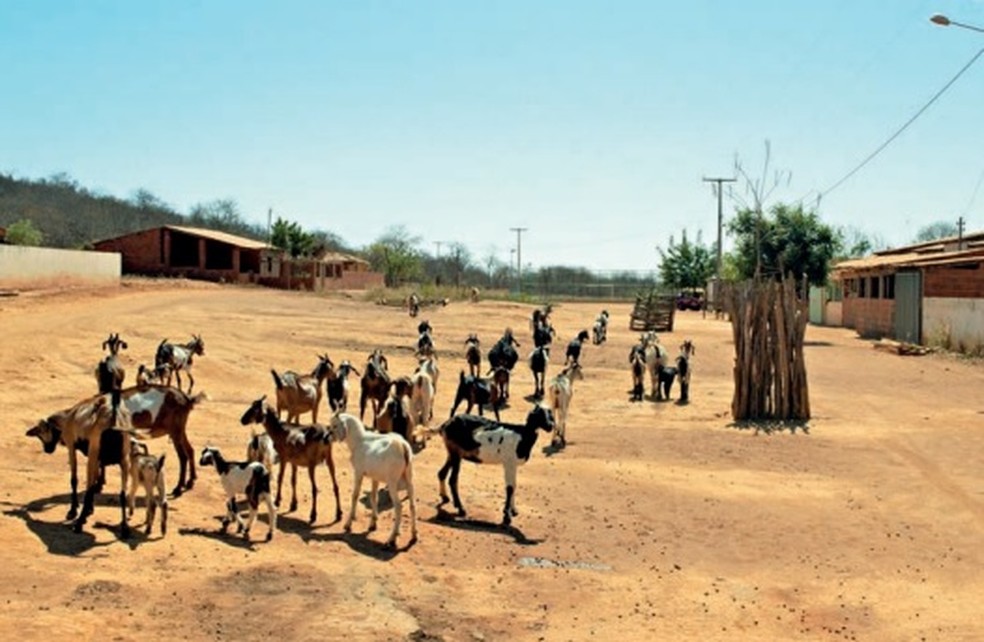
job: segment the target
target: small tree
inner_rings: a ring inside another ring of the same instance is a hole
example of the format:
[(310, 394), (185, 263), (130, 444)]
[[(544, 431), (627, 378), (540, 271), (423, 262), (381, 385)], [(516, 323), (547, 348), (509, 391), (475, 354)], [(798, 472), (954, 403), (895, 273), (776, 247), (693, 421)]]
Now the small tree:
[(387, 286), (394, 287), (420, 277), (422, 264), (421, 253), (418, 248), (421, 238), (410, 234), (403, 225), (389, 228), (386, 232), (367, 248), (366, 254), (373, 271), (382, 272)]
[(920, 228), (913, 240), (914, 243), (918, 243), (931, 241), (943, 238), (954, 237), (958, 235), (958, 229), (956, 224), (948, 221), (938, 221)]
[(657, 248), (662, 260), (659, 268), (661, 281), (665, 284), (676, 289), (691, 289), (703, 287), (714, 272), (714, 260), (712, 250), (702, 244), (699, 233), (696, 243), (690, 243), (684, 229), (681, 242), (677, 245), (671, 237), (668, 249)]
[(286, 251), (294, 258), (311, 255), (315, 246), (315, 239), (313, 235), (304, 231), (297, 222), (289, 222), (279, 217), (273, 225), (271, 233), (271, 244)]
[(35, 227), (32, 221), (28, 219), (22, 219), (10, 225), (7, 229), (6, 240), (9, 244), (25, 246), (40, 246), (43, 241), (43, 235), (41, 231)]

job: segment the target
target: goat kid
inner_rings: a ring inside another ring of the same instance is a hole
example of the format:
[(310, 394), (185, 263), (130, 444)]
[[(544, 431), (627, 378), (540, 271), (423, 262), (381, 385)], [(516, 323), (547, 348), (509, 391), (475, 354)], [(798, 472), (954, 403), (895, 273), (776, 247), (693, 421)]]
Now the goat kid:
[(569, 342), (566, 350), (565, 359), (565, 365), (579, 363), (579, 360), (583, 344), (589, 339), (589, 334), (587, 330), (583, 330), (578, 333), (575, 339)]
[(204, 343), (200, 335), (193, 335), (192, 340), (183, 344), (177, 344), (169, 343), (165, 338), (158, 346), (155, 356), (155, 368), (166, 364), (169, 368), (167, 375), (167, 385), (170, 385), (172, 374), (177, 378), (177, 388), (181, 390), (181, 376), (179, 372), (183, 371), (188, 375), (189, 383), (188, 395), (192, 391), (194, 384), (194, 379), (191, 373), (191, 369), (195, 355), (204, 356)]
[(146, 445), (136, 440), (131, 439), (129, 513), (132, 518), (135, 511), (136, 494), (138, 484), (144, 488), (146, 499), (146, 521), (145, 534), (150, 535), (157, 510), (160, 509), (161, 521), (160, 529), (162, 536), (166, 535), (168, 510), (164, 469), (165, 455), (156, 456), (148, 454)]
[[(276, 528), (277, 518), (271, 495), (270, 471), (260, 462), (230, 462), (225, 460), (217, 448), (206, 446), (203, 450), (199, 462), (200, 466), (214, 466), (220, 478), (224, 490), (227, 496), (226, 513), (222, 520), (222, 533), (226, 532), (230, 523), (237, 521), (237, 533), (241, 533), (244, 539), (249, 540), (249, 532), (257, 516), (259, 503), (264, 502), (266, 506), (269, 525), (266, 541), (271, 541)], [(237, 495), (245, 495), (249, 506), (249, 516), (245, 525), (240, 515), (236, 499)]]

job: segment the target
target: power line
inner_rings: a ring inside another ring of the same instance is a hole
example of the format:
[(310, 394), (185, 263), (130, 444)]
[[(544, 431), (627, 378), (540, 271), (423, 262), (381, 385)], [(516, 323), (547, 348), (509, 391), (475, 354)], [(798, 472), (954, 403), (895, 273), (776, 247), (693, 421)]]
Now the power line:
[(820, 199), (836, 189), (849, 179), (878, 155), (897, 138), (950, 88), (984, 53), (984, 48), (981, 48), (933, 97), (884, 142), (842, 178), (818, 195), (818, 204)]

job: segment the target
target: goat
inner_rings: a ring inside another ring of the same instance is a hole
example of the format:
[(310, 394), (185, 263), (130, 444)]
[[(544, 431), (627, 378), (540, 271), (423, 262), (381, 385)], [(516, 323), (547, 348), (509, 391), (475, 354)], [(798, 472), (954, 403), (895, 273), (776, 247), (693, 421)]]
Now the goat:
[(155, 356), (155, 368), (165, 364), (169, 366), (167, 377), (167, 384), (170, 385), (172, 372), (177, 380), (177, 387), (181, 390), (181, 371), (185, 371), (189, 380), (188, 395), (192, 391), (194, 384), (194, 379), (191, 373), (191, 369), (195, 355), (204, 356), (204, 343), (200, 335), (192, 335), (192, 340), (184, 344), (177, 344), (169, 343), (166, 338), (159, 344)]
[(407, 309), (410, 317), (415, 317), (419, 314), (420, 306), (420, 298), (415, 292), (410, 294), (406, 301)]
[[(258, 462), (230, 462), (225, 460), (217, 448), (206, 446), (202, 452), (198, 465), (205, 466), (214, 465), (227, 496), (226, 514), (223, 518), (221, 532), (225, 533), (233, 520), (237, 521), (237, 532), (242, 534), (244, 539), (249, 540), (249, 532), (257, 516), (259, 503), (263, 501), (266, 505), (269, 525), (266, 541), (271, 541), (276, 528), (277, 514), (271, 499), (271, 486), (270, 473), (264, 465)], [(235, 496), (245, 493), (249, 507), (249, 516), (245, 526), (240, 516)]]
[[(100, 394), (82, 401), (67, 409), (49, 416), (27, 431), (25, 435), (38, 437), (46, 453), (52, 454), (60, 442), (68, 447), (72, 491), (71, 506), (67, 519), (74, 519), (73, 530), (80, 533), (88, 517), (93, 512), (94, 496), (98, 485), (101, 462), (110, 460), (101, 456), (103, 435), (118, 431), (132, 432), (129, 414), (121, 400), (121, 391), (115, 390), (108, 394)], [(130, 533), (127, 517), (126, 487), (130, 468), (130, 448), (122, 446), (121, 438), (118, 459), (112, 463), (119, 463), (121, 471), (120, 505), (121, 511), (120, 537), (126, 539)], [(86, 489), (81, 512), (77, 514), (78, 507), (77, 486), (77, 462), (76, 447), (81, 440), (87, 443), (85, 452), (88, 456), (86, 471)]]
[(534, 309), (531, 316), (531, 329), (535, 330), (542, 324), (549, 325), (549, 316), (552, 311), (552, 304), (546, 303), (543, 307)]
[(695, 353), (695, 348), (693, 342), (687, 338), (680, 347), (681, 352), (677, 359), (677, 369), (680, 382), (680, 402), (685, 403), (689, 402), (689, 387), (692, 370), (691, 359)]
[(581, 330), (575, 338), (569, 342), (566, 351), (565, 365), (573, 363), (579, 363), (579, 360), (583, 343), (587, 341), (589, 337), (589, 334), (587, 330)]
[(659, 372), (661, 368), (667, 364), (668, 356), (666, 349), (660, 342), (658, 337), (653, 330), (641, 336), (640, 343), (644, 350), (647, 371), (649, 372), (653, 398), (659, 398)]
[[(154, 438), (166, 435), (170, 437), (178, 456), (180, 470), (179, 479), (172, 492), (174, 498), (193, 487), (196, 477), (193, 449), (187, 437), (187, 422), (190, 412), (208, 396), (204, 393), (191, 397), (173, 387), (152, 386), (132, 387), (119, 392), (120, 400), (132, 426), (147, 432), (147, 437)], [(79, 403), (74, 407), (41, 421), (26, 434), (40, 439), (46, 453), (52, 454), (59, 443), (68, 446), (71, 484), (71, 506), (67, 516), (69, 520), (76, 518), (79, 504), (77, 489), (78, 485), (76, 451), (89, 456), (89, 467), (96, 461), (101, 466), (121, 464), (124, 460), (123, 436), (114, 431), (102, 431), (99, 448), (90, 449), (90, 438), (77, 434), (85, 425), (72, 417), (80, 412), (88, 418), (102, 402), (97, 401), (103, 396), (97, 396)], [(190, 466), (190, 476), (186, 479), (186, 466)], [(101, 486), (97, 478), (94, 491)]]
[(677, 367), (671, 367), (659, 363), (657, 373), (656, 400), (669, 400), (673, 382), (678, 373)]
[(451, 418), (455, 415), (457, 408), (462, 401), (467, 401), (466, 413), (470, 413), (477, 404), (479, 416), (483, 414), (483, 406), (490, 405), (498, 421), (499, 417), (499, 408), (498, 387), (494, 385), (487, 379), (469, 375), (465, 376), (463, 369), (460, 373), (458, 387), (456, 391), (455, 400), (450, 413)]
[(425, 319), (418, 323), (417, 329), (418, 335), (427, 334), (433, 334), (433, 327), (430, 325), (429, 320)]
[(392, 381), (391, 386), (393, 393), (382, 406), (377, 417), (376, 427), (379, 432), (384, 434), (392, 432), (400, 435), (416, 448), (417, 440), (414, 429), (415, 423), (411, 409), (410, 397), (413, 387), (413, 383), (410, 378), (401, 377)]
[(469, 299), (471, 303), (478, 303), (480, 298), (480, 291), (478, 287), (472, 286), (470, 292)]
[(439, 428), (447, 450), (446, 462), (439, 471), (441, 506), (449, 501), (445, 483), (449, 473), (451, 491), (458, 516), (466, 516), (458, 491), (458, 478), (462, 459), (481, 464), (501, 464), (504, 469), (506, 492), (502, 524), (509, 527), (512, 517), (519, 515), (515, 505), (515, 492), (517, 485), (517, 467), (528, 461), (538, 436), (537, 429), (552, 430), (555, 422), (551, 411), (537, 403), (527, 416), (525, 425), (508, 424), (467, 414), (452, 417)]
[(420, 333), (418, 338), (416, 351), (415, 353), (418, 357), (425, 356), (432, 356), (435, 352), (435, 348), (431, 332), (429, 329)]
[(533, 396), (538, 399), (543, 397), (544, 393), (545, 377), (546, 372), (549, 361), (549, 346), (541, 346), (534, 349), (531, 353), (529, 359), (530, 368), (533, 373), (534, 381), (534, 387)]
[(312, 423), (317, 423), (318, 411), (323, 394), (321, 385), (333, 370), (334, 366), (328, 355), (318, 355), (318, 362), (312, 371), (310, 375), (299, 375), (292, 371), (286, 371), (281, 375), (271, 368), (271, 372), (276, 388), (276, 406), (278, 418), (285, 409), (288, 423), (298, 423), (302, 414), (310, 412), (312, 416)]
[(137, 371), (136, 382), (138, 386), (159, 385), (163, 385), (170, 379), (170, 367), (166, 364), (162, 364), (151, 369), (144, 364), (140, 364)]
[(360, 411), (360, 421), (364, 416), (367, 400), (372, 400), (372, 414), (375, 420), (381, 406), (387, 399), (391, 381), (388, 371), (388, 362), (380, 350), (376, 349), (369, 356), (367, 360), (366, 371), (361, 378)]
[(253, 402), (241, 417), (241, 425), (261, 424), (271, 439), (280, 462), (276, 498), (274, 504), (279, 507), (281, 503), (283, 478), (288, 464), (292, 466), (291, 486), (292, 494), (290, 512), (296, 511), (298, 504), (296, 486), (298, 465), (307, 467), (312, 491), (312, 506), (309, 518), (310, 523), (314, 524), (317, 518), (317, 499), (318, 491), (315, 479), (315, 469), (322, 461), (327, 465), (331, 476), (336, 504), (336, 521), (341, 518), (339, 493), (332, 453), (332, 446), (325, 427), (316, 425), (310, 426), (301, 426), (282, 423), (273, 408), (267, 403), (264, 396)]
[(144, 488), (146, 497), (146, 523), (145, 534), (150, 535), (157, 510), (159, 507), (161, 518), (161, 536), (166, 535), (168, 509), (165, 476), (163, 467), (165, 458), (163, 454), (158, 457), (148, 453), (144, 444), (131, 438), (129, 509), (129, 513), (132, 518), (135, 511), (136, 492), (138, 484)]
[(418, 365), (414, 372), (422, 372), (430, 376), (436, 395), (438, 381), (440, 373), (436, 354), (428, 357), (418, 357)]
[(583, 379), (583, 373), (579, 364), (575, 362), (565, 367), (561, 372), (552, 379), (548, 388), (550, 401), (550, 406), (556, 417), (556, 430), (553, 440), (554, 445), (562, 447), (566, 446), (566, 431), (569, 408), (573, 392), (573, 381)]
[(516, 350), (520, 345), (514, 337), (511, 329), (507, 327), (503, 335), (490, 350), (487, 356), (490, 367), (492, 369), (502, 365), (511, 371), (518, 359), (518, 354)]
[(392, 532), (383, 546), (394, 549), (399, 532), (402, 514), (402, 504), (397, 493), (401, 483), (405, 484), (408, 496), (411, 526), (410, 546), (417, 541), (417, 520), (413, 481), (413, 454), (410, 445), (404, 440), (394, 434), (379, 434), (368, 432), (361, 421), (349, 414), (337, 413), (332, 416), (329, 428), (333, 439), (346, 442), (350, 453), (350, 458), (353, 469), (353, 488), (349, 515), (343, 526), (345, 532), (350, 532), (364, 476), (371, 478), (370, 504), (372, 513), (369, 528), (370, 532), (376, 529), (378, 514), (378, 502), (377, 493), (380, 482), (385, 483), (394, 505), (394, 520)]
[(644, 392), (645, 358), (645, 352), (641, 345), (634, 345), (630, 351), (629, 360), (632, 376), (633, 383), (631, 401), (642, 401)]
[(274, 464), (279, 462), (275, 447), (271, 437), (264, 432), (259, 434), (253, 433), (247, 446), (246, 457), (246, 461), (255, 461), (263, 464), (272, 473)]
[(498, 400), (499, 405), (505, 404), (509, 397), (510, 370), (501, 365), (494, 368), (486, 374), (491, 377), (491, 383), (495, 392), (495, 396)]
[(329, 406), (333, 412), (346, 410), (349, 392), (348, 375), (353, 372), (361, 378), (361, 373), (347, 360), (343, 360), (336, 371), (330, 372), (326, 383), (327, 394)]
[(544, 321), (539, 323), (533, 330), (533, 339), (535, 347), (549, 346), (551, 344), (556, 333), (553, 327), (549, 323)]
[(108, 338), (102, 345), (103, 350), (108, 349), (110, 353), (98, 363), (95, 373), (99, 393), (105, 393), (122, 389), (122, 385), (125, 378), (125, 370), (120, 362), (118, 355), (120, 349), (127, 349), (128, 345), (116, 334), (111, 333)]
[(607, 329), (609, 317), (609, 314), (607, 310), (603, 310), (596, 319), (593, 326), (593, 335), (592, 340), (595, 345), (599, 345), (605, 342), (607, 338)]
[(480, 372), (481, 362), (481, 354), (479, 338), (474, 333), (469, 335), (465, 342), (466, 350), (465, 356), (469, 369), (469, 374), (473, 376), (478, 376)]
[(433, 419), (433, 407), (435, 394), (433, 381), (428, 373), (419, 370), (411, 376), (412, 389), (411, 394), (410, 405), (411, 417), (416, 424), (422, 426), (427, 424)]

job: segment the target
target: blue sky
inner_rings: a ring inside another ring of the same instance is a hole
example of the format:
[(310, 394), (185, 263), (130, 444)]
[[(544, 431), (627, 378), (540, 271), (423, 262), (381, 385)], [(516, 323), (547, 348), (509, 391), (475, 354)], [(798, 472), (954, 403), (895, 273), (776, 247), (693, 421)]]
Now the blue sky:
[[(265, 223), (267, 208), (308, 228), (328, 229), (360, 247), (399, 223), (421, 238), (422, 250), (436, 252), (435, 243), (463, 242), (480, 262), (491, 253), (508, 262), (516, 237), (509, 227), (523, 227), (523, 262), (533, 265), (583, 265), (597, 269), (653, 269), (659, 261), (655, 249), (685, 229), (710, 241), (716, 236), (716, 200), (702, 176), (733, 176), (736, 157), (757, 179), (770, 140), (772, 168), (792, 174), (772, 195), (772, 201), (794, 201), (831, 187), (917, 111), (984, 45), (984, 33), (930, 24), (933, 13), (984, 27), (984, 0), (664, 1), (561, 2), (493, 1), (201, 2), (0, 0), (0, 58), (4, 72), (0, 103), (0, 171), (31, 179), (65, 171), (86, 187), (126, 198), (143, 187), (184, 213), (196, 203), (227, 197), (238, 201), (247, 220)], [(821, 200), (819, 214), (829, 225), (854, 226), (893, 245), (907, 243), (922, 225), (964, 216), (971, 230), (984, 229), (984, 61), (977, 62), (943, 97), (871, 163)]]

